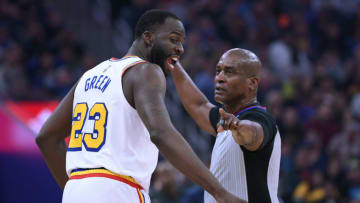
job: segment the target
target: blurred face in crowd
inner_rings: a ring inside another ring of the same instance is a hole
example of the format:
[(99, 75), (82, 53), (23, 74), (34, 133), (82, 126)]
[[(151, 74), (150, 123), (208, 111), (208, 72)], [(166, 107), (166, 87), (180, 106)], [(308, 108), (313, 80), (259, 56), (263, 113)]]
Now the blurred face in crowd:
[(184, 53), (183, 44), (185, 36), (185, 30), (182, 22), (173, 18), (167, 18), (163, 24), (158, 26), (158, 27), (153, 34), (153, 46), (150, 52), (150, 62), (154, 63), (160, 66), (164, 69), (166, 60), (169, 58), (178, 58)]
[(250, 98), (256, 96), (257, 87), (258, 85), (260, 68), (261, 64), (257, 58), (254, 54), (246, 50), (238, 49), (231, 49), (222, 55), (216, 67), (215, 84), (215, 100), (222, 104), (231, 105), (235, 105), (241, 102), (247, 101)]

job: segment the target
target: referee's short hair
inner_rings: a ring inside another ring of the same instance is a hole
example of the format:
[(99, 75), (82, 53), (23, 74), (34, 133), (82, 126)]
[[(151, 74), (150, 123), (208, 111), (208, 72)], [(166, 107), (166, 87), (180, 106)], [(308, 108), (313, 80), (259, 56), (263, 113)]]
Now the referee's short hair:
[(154, 31), (157, 27), (159, 25), (163, 24), (168, 17), (173, 18), (177, 20), (181, 19), (174, 14), (164, 10), (157, 9), (153, 9), (144, 13), (139, 19), (136, 25), (135, 30), (135, 39), (137, 39), (146, 31)]

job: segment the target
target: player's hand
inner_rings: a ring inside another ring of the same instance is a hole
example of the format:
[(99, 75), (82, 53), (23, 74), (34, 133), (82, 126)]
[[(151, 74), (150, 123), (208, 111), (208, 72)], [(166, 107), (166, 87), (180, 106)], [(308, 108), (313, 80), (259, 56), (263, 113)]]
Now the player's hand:
[(216, 199), (217, 203), (247, 203), (247, 201), (243, 200), (228, 192), (227, 192), (221, 197), (220, 196), (217, 200)]
[(171, 57), (167, 59), (165, 63), (166, 68), (171, 72), (176, 68), (174, 67), (178, 67), (182, 68), (182, 66), (179, 61), (179, 58), (177, 57)]
[(217, 132), (221, 132), (225, 130), (230, 130), (232, 131), (232, 135), (236, 143), (240, 144), (244, 144), (243, 136), (241, 136), (242, 131), (248, 130), (241, 124), (241, 121), (232, 114), (226, 112), (221, 108), (219, 109), (220, 117), (220, 121), (217, 130)]

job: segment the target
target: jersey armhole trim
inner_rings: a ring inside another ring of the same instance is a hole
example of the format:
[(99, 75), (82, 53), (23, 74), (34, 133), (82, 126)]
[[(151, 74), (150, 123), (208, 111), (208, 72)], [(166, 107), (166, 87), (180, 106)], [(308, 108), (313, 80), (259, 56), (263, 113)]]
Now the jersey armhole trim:
[(109, 61), (116, 62), (124, 60), (130, 58), (138, 58), (142, 60), (145, 60), (143, 59), (142, 59), (139, 57), (135, 55), (126, 55), (121, 58), (111, 57), (109, 60)]
[(140, 64), (148, 62), (144, 60), (142, 60), (137, 62), (136, 62), (129, 65), (124, 68), (122, 72), (121, 77), (123, 77), (123, 76), (128, 69), (134, 66)]

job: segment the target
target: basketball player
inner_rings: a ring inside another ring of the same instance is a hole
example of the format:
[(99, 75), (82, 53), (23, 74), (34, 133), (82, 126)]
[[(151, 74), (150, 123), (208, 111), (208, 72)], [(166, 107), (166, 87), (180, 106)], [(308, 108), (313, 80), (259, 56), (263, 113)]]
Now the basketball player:
[[(169, 12), (158, 10), (152, 10), (145, 13), (139, 20), (135, 29), (135, 39), (126, 56), (120, 59), (108, 59), (85, 73), (62, 101), (55, 111), (43, 126), (36, 140), (46, 161), (48, 166), (61, 188), (64, 188), (63, 202), (83, 202), (90, 203), (95, 202), (120, 203), (151, 202), (148, 195), (151, 176), (156, 166), (158, 158), (158, 150), (162, 153), (166, 159), (188, 177), (209, 192), (218, 202), (244, 202), (227, 192), (197, 157), (187, 143), (174, 127), (171, 122), (164, 103), (165, 85), (164, 70), (166, 59), (170, 57), (177, 58), (184, 53), (182, 44), (185, 37), (184, 27), (179, 18)], [(64, 138), (70, 134), (69, 147), (65, 147)]]
[[(256, 55), (249, 51), (242, 49), (231, 49), (222, 55), (216, 67), (215, 86), (215, 100), (223, 105), (224, 109), (216, 107), (210, 103), (195, 85), (182, 67), (177, 58), (167, 60), (167, 67), (171, 72), (175, 82), (177, 90), (184, 105), (187, 111), (202, 129), (216, 137), (215, 143), (212, 154), (210, 170), (220, 182), (227, 190), (241, 198), (246, 200), (251, 203), (278, 203), (277, 192), (279, 175), (281, 142), (279, 133), (274, 120), (270, 114), (259, 104), (256, 98), (261, 69), (261, 64)], [(205, 192), (204, 199), (205, 203), (215, 203), (216, 201), (209, 193)]]

